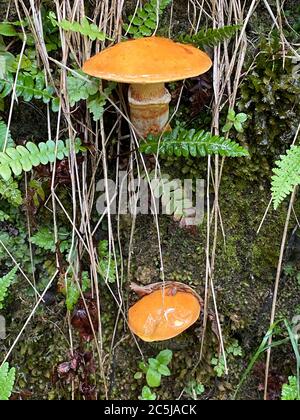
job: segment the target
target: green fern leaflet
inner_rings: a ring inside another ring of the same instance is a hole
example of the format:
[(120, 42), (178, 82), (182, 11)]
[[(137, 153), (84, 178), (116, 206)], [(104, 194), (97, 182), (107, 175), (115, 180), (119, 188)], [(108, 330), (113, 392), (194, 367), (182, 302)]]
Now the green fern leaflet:
[(204, 157), (208, 155), (217, 155), (229, 157), (238, 157), (249, 156), (248, 151), (237, 143), (219, 136), (214, 136), (211, 134), (202, 130), (198, 132), (194, 129), (190, 130), (186, 130), (182, 128), (178, 127), (171, 132), (165, 133), (162, 137), (157, 137), (150, 135), (147, 139), (147, 141), (140, 146), (140, 152), (148, 154), (158, 154), (162, 156), (192, 157)]
[(10, 287), (14, 280), (17, 272), (17, 268), (13, 268), (8, 274), (1, 278), (0, 279), (0, 310), (3, 309), (4, 305), (5, 298), (6, 298), (9, 287)]
[[(54, 163), (56, 159), (61, 160), (70, 155), (70, 141), (68, 140), (65, 142), (61, 140), (57, 142), (50, 140), (45, 143), (40, 143), (37, 145), (29, 141), (25, 146), (18, 146), (14, 148), (7, 148), (5, 152), (0, 152), (0, 176), (6, 181), (10, 180), (13, 174), (17, 176), (21, 175), (23, 171), (28, 172), (40, 165), (46, 165), (50, 163)], [(75, 141), (75, 150), (77, 154), (81, 149), (82, 150), (80, 138)]]
[(286, 155), (282, 156), (280, 160), (276, 162), (277, 168), (273, 169), (274, 175), (272, 178), (272, 196), (275, 209), (277, 209), (284, 199), (292, 193), (294, 189), (300, 182), (300, 146), (292, 146), (290, 150), (288, 150)]
[(8, 401), (12, 393), (15, 381), (16, 372), (15, 368), (9, 368), (9, 364), (8, 363), (4, 363), (0, 368), (0, 400), (3, 401)]
[(212, 28), (200, 30), (197, 34), (191, 36), (187, 35), (180, 37), (180, 41), (186, 43), (193, 44), (199, 48), (202, 49), (206, 47), (212, 47), (216, 46), (221, 42), (229, 40), (241, 29), (241, 25), (236, 25), (232, 26), (225, 26), (221, 28), (213, 29)]
[(23, 201), (21, 192), (18, 187), (18, 183), (12, 179), (11, 179), (7, 181), (2, 180), (0, 176), (0, 199), (2, 198), (4, 199), (10, 204), (14, 207), (19, 207), (22, 203)]
[(87, 37), (93, 41), (97, 40), (101, 41), (105, 41), (106, 37), (104, 33), (100, 31), (97, 25), (93, 23), (90, 23), (86, 16), (82, 18), (81, 22), (71, 22), (65, 19), (58, 22), (56, 16), (54, 12), (49, 12), (49, 18), (51, 22), (54, 27), (58, 26), (59, 27), (66, 31), (75, 32)]
[(11, 136), (10, 132), (8, 132), (8, 136), (7, 133), (7, 125), (4, 123), (5, 122), (0, 120), (0, 151), (4, 151), (3, 150), (5, 144), (6, 136), (7, 135), (7, 147), (14, 147), (14, 142)]
[(158, 23), (160, 17), (171, 2), (171, 0), (150, 0), (143, 8), (138, 10), (134, 16), (129, 16), (130, 23), (123, 25), (124, 30), (135, 38), (147, 37), (151, 36), (157, 27)]

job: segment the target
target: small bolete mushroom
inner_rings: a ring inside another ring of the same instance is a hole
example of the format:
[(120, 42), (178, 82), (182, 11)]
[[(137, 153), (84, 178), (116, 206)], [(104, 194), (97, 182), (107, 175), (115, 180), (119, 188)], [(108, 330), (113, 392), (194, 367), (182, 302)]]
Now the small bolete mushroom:
[(101, 52), (87, 61), (83, 66), (83, 70), (86, 74), (106, 80), (130, 84), (129, 93), (129, 102), (131, 114), (131, 121), (141, 137), (146, 138), (148, 134), (159, 134), (168, 129), (170, 94), (165, 87), (165, 82), (171, 82), (201, 75), (211, 68), (212, 62), (207, 54), (190, 45), (176, 43), (169, 39), (157, 37), (151, 37), (122, 42)]
[(134, 286), (132, 288), (139, 294), (143, 296), (140, 300), (129, 309), (128, 320), (129, 326), (132, 332), (146, 342), (163, 341), (173, 338), (180, 334), (196, 322), (200, 316), (202, 301), (195, 291), (188, 286), (184, 284), (176, 282), (168, 282), (163, 285), (163, 283), (158, 283), (142, 288)]

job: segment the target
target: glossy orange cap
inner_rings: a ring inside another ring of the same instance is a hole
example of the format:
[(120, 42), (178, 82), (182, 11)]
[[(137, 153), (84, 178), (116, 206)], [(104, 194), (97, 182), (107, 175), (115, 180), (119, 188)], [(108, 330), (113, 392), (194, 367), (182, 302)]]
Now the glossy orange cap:
[(157, 290), (143, 297), (134, 305), (129, 310), (129, 317), (128, 315), (129, 326), (132, 332), (143, 340), (147, 342), (161, 341), (170, 339), (180, 334), (196, 322), (200, 315), (201, 307), (200, 302), (196, 295), (186, 291), (177, 291), (172, 287), (167, 287), (164, 289)]
[(170, 39), (157, 37), (152, 37), (122, 42), (101, 52), (87, 61), (83, 67), (83, 71), (90, 75), (107, 80), (131, 84), (135, 83), (142, 84), (158, 83), (175, 81), (197, 76), (206, 72), (211, 68), (212, 62), (209, 56), (205, 53), (190, 45), (176, 43)]

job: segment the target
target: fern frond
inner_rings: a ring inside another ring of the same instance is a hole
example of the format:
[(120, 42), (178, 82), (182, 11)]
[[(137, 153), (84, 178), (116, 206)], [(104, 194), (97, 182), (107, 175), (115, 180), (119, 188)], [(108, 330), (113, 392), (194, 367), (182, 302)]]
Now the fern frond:
[(86, 77), (80, 69), (77, 73), (84, 76), (84, 78), (78, 77), (72, 75), (67, 78), (67, 83), (69, 100), (72, 107), (77, 103), (82, 100), (87, 100), (87, 107), (93, 116), (94, 121), (99, 121), (103, 114), (107, 99), (118, 84), (112, 82), (104, 89), (103, 94), (100, 89), (99, 79), (91, 77)]
[[(55, 238), (54, 232), (53, 232), (47, 227), (43, 227), (36, 232), (30, 239), (30, 242), (40, 248), (46, 251), (50, 251), (54, 253), (56, 249)], [(64, 230), (60, 230), (58, 233), (58, 238), (60, 242), (60, 248), (61, 252), (69, 251), (71, 247), (70, 238), (70, 233)]]
[(14, 280), (18, 269), (17, 268), (13, 268), (8, 274), (1, 278), (0, 279), (0, 310), (3, 309), (5, 298), (6, 298), (9, 287), (10, 287)]
[(12, 179), (11, 179), (7, 181), (3, 181), (0, 176), (0, 198), (1, 198), (5, 199), (8, 203), (15, 207), (19, 207), (21, 205), (23, 201), (21, 192), (18, 187), (18, 183)]
[(65, 291), (66, 297), (66, 305), (67, 309), (71, 312), (79, 301), (81, 294), (81, 292), (84, 293), (90, 288), (90, 283), (91, 283), (87, 272), (83, 272), (82, 274), (82, 278), (81, 291), (77, 283), (72, 279), (68, 279), (67, 283), (67, 287)]
[[(98, 79), (84, 75), (81, 70), (77, 70), (78, 76), (75, 74), (69, 75), (67, 78), (67, 83), (68, 97), (71, 108), (78, 102), (82, 100), (87, 100), (90, 96), (94, 95), (99, 91), (100, 87), (99, 83), (99, 79)], [(82, 78), (79, 76), (84, 76)]]
[(234, 25), (232, 26), (225, 26), (221, 28), (213, 29), (214, 28), (204, 29), (200, 30), (197, 34), (191, 36), (189, 35), (185, 35), (180, 37), (180, 41), (186, 43), (193, 44), (199, 48), (202, 49), (206, 47), (213, 47), (226, 40), (230, 40), (241, 28), (241, 25)]
[(87, 17), (83, 17), (80, 23), (78, 22), (71, 22), (65, 19), (58, 22), (56, 16), (54, 12), (50, 12), (49, 17), (54, 27), (58, 26), (64, 30), (67, 31), (78, 33), (89, 38), (93, 41), (97, 40), (101, 41), (105, 41), (106, 37), (104, 33), (100, 31), (97, 25), (93, 23), (90, 23)]
[(143, 8), (138, 10), (135, 16), (129, 16), (130, 24), (124, 24), (123, 27), (126, 32), (134, 37), (134, 38), (147, 37), (151, 36), (157, 27), (159, 17), (161, 16), (172, 0), (150, 0)]
[(272, 196), (275, 209), (277, 209), (287, 196), (291, 194), (296, 186), (300, 184), (300, 146), (292, 146), (290, 150), (288, 150), (286, 155), (281, 156), (280, 160), (276, 162), (277, 168), (273, 169), (274, 175), (272, 178)]
[[(0, 120), (0, 151), (3, 151), (4, 146), (7, 133), (7, 125), (4, 123), (5, 122)], [(8, 132), (7, 143), (7, 147), (14, 147), (14, 142), (11, 136), (10, 132)]]
[(186, 130), (182, 128), (178, 127), (171, 132), (166, 133), (161, 137), (156, 137), (150, 134), (145, 143), (141, 144), (140, 151), (147, 154), (158, 154), (163, 156), (192, 157), (203, 157), (209, 155), (214, 155), (219, 154), (220, 156), (235, 157), (249, 156), (248, 151), (237, 143), (231, 140), (225, 139), (224, 137), (214, 136), (211, 134), (202, 130), (198, 132), (194, 129), (190, 130)]
[(282, 393), (281, 400), (286, 401), (292, 401), (299, 400), (300, 398), (298, 392), (298, 386), (297, 377), (293, 376), (291, 376), (288, 378), (289, 382), (288, 383), (283, 385), (282, 389)]
[(15, 368), (9, 368), (9, 365), (6, 361), (0, 368), (0, 400), (3, 401), (8, 401), (11, 396), (13, 389), (15, 381), (16, 372)]
[[(29, 141), (25, 146), (18, 146), (14, 148), (7, 148), (5, 152), (0, 152), (0, 175), (6, 182), (11, 178), (13, 174), (17, 176), (21, 175), (23, 171), (28, 172), (40, 165), (45, 165), (49, 163), (54, 163), (56, 159), (61, 160), (70, 155), (70, 143), (68, 140), (65, 142), (61, 140), (57, 143), (51, 140), (50, 140), (45, 143), (40, 143), (37, 145)], [(81, 144), (81, 140), (77, 138), (75, 147), (77, 154), (80, 150)], [(56, 146), (57, 148), (57, 155), (56, 152)]]
[(99, 91), (98, 91), (96, 95), (92, 96), (89, 97), (87, 101), (87, 107), (90, 112), (93, 116), (93, 120), (96, 122), (100, 120), (103, 115), (105, 110), (105, 106), (107, 102), (107, 98), (111, 95), (114, 89), (116, 88), (117, 84), (113, 82), (112, 82), (110, 83), (109, 83), (108, 87), (104, 89), (103, 93)]
[[(16, 96), (23, 98), (25, 102), (29, 102), (33, 99), (42, 100), (46, 104), (55, 99), (53, 95), (54, 89), (51, 87), (44, 87), (44, 75), (43, 79), (39, 76), (34, 77), (29, 73), (25, 72), (19, 74), (18, 79), (16, 85)], [(14, 78), (12, 74), (8, 74), (5, 79), (0, 79), (0, 97), (4, 98), (11, 94), (13, 89), (14, 83)]]
[(10, 216), (1, 210), (0, 211), (0, 222), (2, 222), (6, 221), (10, 219)]

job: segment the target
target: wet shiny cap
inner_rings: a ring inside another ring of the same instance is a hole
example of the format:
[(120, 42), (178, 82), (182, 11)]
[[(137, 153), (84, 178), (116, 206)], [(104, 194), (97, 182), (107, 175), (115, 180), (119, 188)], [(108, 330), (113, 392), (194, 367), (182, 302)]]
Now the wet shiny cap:
[(143, 340), (147, 342), (161, 341), (173, 338), (180, 334), (196, 322), (200, 315), (201, 308), (200, 303), (196, 296), (188, 292), (178, 291), (173, 292), (173, 288), (167, 288), (155, 291), (150, 294), (143, 297), (133, 306), (129, 310), (128, 320), (130, 329), (135, 334)]
[(87, 74), (106, 80), (132, 84), (133, 83), (144, 84), (168, 82), (175, 81), (197, 76), (206, 72), (211, 68), (212, 62), (209, 56), (204, 52), (190, 45), (178, 43), (166, 38), (153, 37), (122, 42), (112, 47), (106, 49), (90, 59), (84, 64), (83, 71)]

